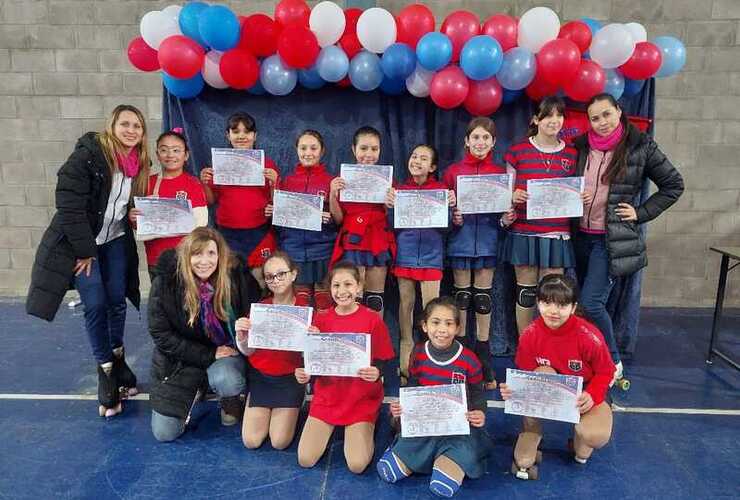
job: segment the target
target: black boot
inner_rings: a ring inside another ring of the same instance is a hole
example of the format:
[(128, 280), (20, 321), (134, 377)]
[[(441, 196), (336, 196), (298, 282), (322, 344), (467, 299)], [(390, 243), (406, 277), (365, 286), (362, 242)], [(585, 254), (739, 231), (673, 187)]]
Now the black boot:
[(241, 422), (245, 406), (245, 401), (241, 395), (226, 397), (220, 399), (221, 413), (221, 421), (223, 426), (230, 426)]
[(137, 386), (137, 380), (135, 375), (126, 362), (123, 347), (119, 349), (114, 350), (113, 363), (113, 370), (116, 379), (119, 385), (119, 389), (122, 397), (132, 396), (138, 393)]
[(484, 382), (486, 385), (495, 384), (495, 374), (492, 367), (490, 349), (488, 340), (484, 341), (476, 341), (474, 352), (480, 360), (482, 366)]
[(120, 397), (117, 380), (116, 379), (114, 369), (106, 370), (99, 364), (97, 365), (98, 381), (98, 400), (102, 408), (100, 411), (101, 416), (106, 416), (106, 410), (117, 408), (120, 402)]

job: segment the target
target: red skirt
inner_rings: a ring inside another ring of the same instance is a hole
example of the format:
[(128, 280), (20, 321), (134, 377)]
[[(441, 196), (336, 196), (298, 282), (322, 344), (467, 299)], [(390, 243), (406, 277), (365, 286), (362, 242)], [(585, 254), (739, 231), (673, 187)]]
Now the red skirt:
[(392, 274), (399, 278), (403, 278), (415, 281), (440, 281), (443, 276), (443, 271), (435, 268), (418, 268), (394, 267), (392, 270)]

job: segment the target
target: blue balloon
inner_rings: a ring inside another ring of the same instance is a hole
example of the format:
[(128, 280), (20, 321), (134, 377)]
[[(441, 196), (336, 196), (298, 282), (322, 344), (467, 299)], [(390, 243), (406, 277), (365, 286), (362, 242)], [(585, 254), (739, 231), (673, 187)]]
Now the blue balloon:
[(201, 36), (199, 28), (199, 19), (202, 12), (209, 8), (209, 5), (196, 1), (187, 3), (181, 10), (178, 18), (180, 29), (184, 35), (192, 39), (204, 47), (207, 45)]
[(625, 89), (625, 79), (621, 73), (615, 69), (606, 69), (606, 83), (603, 92), (610, 94), (617, 100), (621, 97)]
[(240, 34), (240, 24), (236, 15), (227, 7), (220, 5), (215, 5), (209, 7), (201, 12), (199, 17), (198, 24), (201, 39), (210, 47), (215, 50), (224, 51), (228, 50), (236, 46), (239, 40)]
[(312, 67), (298, 71), (298, 80), (301, 85), (305, 88), (315, 90), (320, 88), (324, 86), (326, 82), (322, 79), (317, 69), (317, 65), (313, 65)]
[(642, 91), (645, 81), (646, 80), (634, 80), (626, 78), (624, 80), (624, 90), (623, 95), (626, 97), (630, 97), (634, 96), (638, 94)]
[(602, 23), (592, 18), (584, 17), (579, 20), (583, 22), (589, 27), (592, 36), (603, 27)]
[(321, 78), (326, 81), (331, 82), (337, 82), (345, 78), (349, 69), (349, 59), (346, 53), (339, 47), (332, 45), (321, 49), (315, 65)]
[(263, 86), (259, 79), (258, 79), (256, 83), (251, 87), (247, 90), (248, 93), (254, 95), (263, 95), (267, 93), (267, 92)]
[(677, 38), (670, 36), (660, 36), (653, 39), (653, 43), (661, 50), (662, 58), (661, 66), (655, 76), (658, 77), (666, 77), (674, 75), (682, 69), (686, 61), (686, 49), (683, 43)]
[(517, 100), (524, 92), (523, 90), (512, 90), (504, 88), (503, 91), (502, 103), (507, 104), (511, 103)]
[(349, 72), (349, 77), (353, 86), (359, 90), (364, 91), (371, 91), (379, 87), (383, 79), (383, 72), (381, 67), (380, 60), (377, 55), (366, 50), (363, 50), (354, 57), (350, 63)]
[(279, 55), (275, 54), (265, 59), (262, 63), (260, 70), (260, 80), (265, 90), (271, 94), (280, 96), (289, 94), (295, 88), (297, 81), (297, 74), (295, 70), (288, 67), (284, 64)]
[(420, 65), (426, 69), (432, 71), (436, 71), (446, 66), (451, 61), (453, 48), (452, 43), (448, 36), (438, 32), (431, 32), (424, 35), (419, 41), (416, 48), (416, 54)]
[(490, 36), (486, 35), (479, 35), (468, 40), (463, 47), (460, 56), (460, 66), (463, 71), (470, 79), (479, 81), (488, 79), (494, 76), (501, 68), (503, 61), (503, 51), (499, 42)]
[(178, 79), (171, 76), (164, 72), (162, 72), (162, 77), (164, 85), (170, 93), (181, 99), (187, 99), (195, 97), (201, 92), (204, 87), (205, 83), (201, 73), (197, 73), (194, 77), (187, 79)]
[(505, 52), (503, 56), (503, 61), (500, 69), (496, 75), (497, 79), (504, 89), (513, 90), (519, 90), (524, 88), (531, 83), (535, 76), (537, 67), (535, 55), (529, 50), (523, 47), (515, 47)]
[(404, 78), (389, 78), (388, 76), (384, 76), (379, 88), (384, 93), (390, 95), (401, 95), (406, 89), (406, 83)]
[(386, 49), (382, 56), (381, 61), (382, 70), (387, 77), (391, 79), (405, 79), (415, 70), (416, 64), (416, 57), (414, 51), (407, 44), (401, 43), (395, 43)]

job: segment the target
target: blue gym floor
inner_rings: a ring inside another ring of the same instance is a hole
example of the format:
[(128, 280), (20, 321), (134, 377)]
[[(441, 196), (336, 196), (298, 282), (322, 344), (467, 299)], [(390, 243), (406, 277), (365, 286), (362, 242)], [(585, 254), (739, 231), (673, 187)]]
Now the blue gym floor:
[[(0, 327), (3, 349), (0, 368), (0, 499), (133, 498), (242, 498), (258, 495), (271, 499), (351, 499), (430, 498), (427, 476), (412, 477), (395, 486), (382, 483), (373, 466), (360, 476), (351, 475), (344, 463), (341, 432), (332, 438), (330, 451), (313, 470), (302, 470), (296, 463), (296, 442), (286, 451), (272, 451), (269, 444), (254, 452), (242, 446), (238, 427), (221, 428), (215, 401), (199, 405), (189, 432), (173, 444), (158, 444), (149, 430), (149, 405), (145, 398), (125, 402), (124, 414), (108, 421), (97, 416), (94, 364), (82, 325), (81, 309), (63, 307), (52, 325), (26, 316), (21, 301), (0, 300)], [(509, 472), (513, 445), (520, 419), (502, 414), (496, 391), (492, 392), (487, 428), (494, 445), (484, 478), (465, 481), (458, 498), (740, 498), (740, 466), (736, 457), (740, 435), (740, 374), (718, 358), (712, 366), (705, 363), (711, 315), (707, 310), (643, 309), (636, 355), (625, 367), (633, 386), (628, 393), (613, 389), (611, 393), (615, 411), (613, 440), (584, 466), (576, 464), (565, 450), (571, 427), (564, 424), (546, 424), (539, 481), (518, 481)], [(151, 343), (145, 328), (145, 313), (130, 309), (126, 333), (127, 359), (138, 376), (143, 394), (147, 392)], [(740, 358), (740, 313), (727, 312), (719, 346), (732, 355)], [(381, 452), (392, 438), (384, 410), (377, 429), (376, 452)], [(500, 378), (511, 359), (495, 358), (495, 366)]]

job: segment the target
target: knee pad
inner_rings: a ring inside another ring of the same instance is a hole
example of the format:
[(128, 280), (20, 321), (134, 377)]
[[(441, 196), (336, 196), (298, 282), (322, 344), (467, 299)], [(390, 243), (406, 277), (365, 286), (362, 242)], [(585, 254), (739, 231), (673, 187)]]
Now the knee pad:
[(457, 306), (461, 311), (465, 311), (469, 309), (472, 301), (472, 295), (470, 287), (460, 288), (455, 286), (453, 289), (454, 297), (455, 302)]
[(364, 302), (367, 307), (376, 311), (379, 312), (383, 310), (384, 304), (384, 292), (364, 292)]
[(476, 313), (485, 315), (490, 314), (492, 310), (492, 306), (491, 289), (485, 289), (473, 288), (474, 294), (473, 300), (474, 308)]
[(333, 300), (329, 291), (315, 291), (314, 296), (314, 306), (319, 310), (325, 310), (331, 308), (333, 304)]
[(527, 308), (533, 308), (536, 304), (536, 285), (524, 285), (517, 283), (516, 288), (516, 302), (520, 307)]

